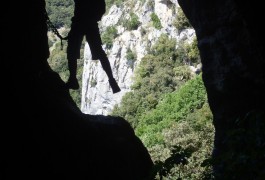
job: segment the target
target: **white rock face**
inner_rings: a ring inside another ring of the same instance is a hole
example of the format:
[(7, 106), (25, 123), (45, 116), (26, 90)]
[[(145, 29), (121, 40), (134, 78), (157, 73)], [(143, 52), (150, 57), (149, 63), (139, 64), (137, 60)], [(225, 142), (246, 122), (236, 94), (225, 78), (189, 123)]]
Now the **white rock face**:
[[(177, 31), (172, 25), (172, 23), (176, 15), (174, 15), (172, 8), (173, 3), (178, 7), (177, 0), (155, 0), (154, 9), (150, 8), (147, 1), (144, 5), (139, 1), (132, 6), (124, 5), (121, 9), (113, 5), (106, 16), (103, 17), (100, 25), (102, 33), (108, 26), (116, 26), (118, 31), (119, 36), (113, 41), (113, 46), (110, 50), (106, 50), (112, 68), (113, 74), (121, 89), (121, 92), (113, 94), (108, 82), (107, 76), (98, 60), (91, 60), (91, 55), (88, 43), (85, 45), (83, 74), (82, 85), (82, 89), (81, 112), (88, 114), (98, 114), (107, 115), (112, 111), (115, 104), (119, 104), (123, 95), (131, 90), (130, 88), (133, 82), (133, 77), (135, 69), (142, 59), (147, 53), (147, 49), (151, 47), (155, 43), (162, 33), (166, 33), (170, 37), (174, 38), (178, 41), (182, 40), (191, 41), (195, 34), (193, 29), (187, 29), (179, 33)], [(129, 12), (133, 12), (138, 16), (141, 23), (137, 30), (128, 31), (118, 22), (121, 18), (129, 14)], [(159, 18), (163, 27), (161, 30), (155, 29), (152, 25), (150, 16), (154, 11)], [(128, 49), (131, 49), (137, 56), (136, 62), (128, 61), (126, 57)], [(133, 10), (129, 8), (133, 6)], [(146, 33), (143, 33), (143, 28)]]
[(171, 29), (172, 23), (175, 17), (173, 15), (173, 7), (172, 9), (170, 8), (174, 5), (173, 4), (170, 0), (155, 0), (155, 8), (154, 10), (156, 14), (159, 18), (163, 27), (163, 28), (167, 28)]
[(116, 25), (121, 17), (123, 12), (121, 8), (118, 8), (118, 7), (114, 5), (114, 6), (111, 7), (107, 15), (103, 16), (101, 22), (103, 28), (107, 28), (105, 27)]

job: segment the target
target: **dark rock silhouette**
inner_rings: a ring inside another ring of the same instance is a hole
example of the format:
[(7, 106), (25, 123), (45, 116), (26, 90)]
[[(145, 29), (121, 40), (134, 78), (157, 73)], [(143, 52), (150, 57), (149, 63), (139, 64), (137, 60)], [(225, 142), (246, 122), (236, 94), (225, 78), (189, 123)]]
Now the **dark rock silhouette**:
[[(4, 1), (5, 5), (1, 13), (1, 40), (2, 45), (1, 52), (1, 116), (0, 126), (1, 138), (1, 179), (16, 179), (20, 178), (35, 179), (48, 179), (52, 178), (65, 179), (141, 179), (147, 175), (152, 166), (152, 162), (146, 150), (127, 123), (121, 118), (85, 115), (81, 113), (72, 100), (58, 74), (51, 71), (47, 65), (47, 43), (45, 19), (42, 12), (45, 4), (43, 0), (29, 0), (27, 1)], [(214, 123), (216, 131), (213, 158), (222, 157), (227, 152), (233, 152), (227, 158), (231, 161), (214, 164), (214, 173), (218, 179), (264, 179), (265, 166), (264, 151), (264, 115), (243, 123), (238, 123), (239, 117), (245, 117), (251, 112), (264, 112), (265, 97), (264, 92), (264, 33), (261, 26), (264, 16), (262, 1), (213, 0), (178, 0), (181, 6), (196, 31), (203, 67), (202, 66), (203, 79), (207, 90), (210, 106), (214, 116)], [(234, 136), (228, 136), (231, 131), (244, 130), (245, 133)], [(247, 155), (248, 159), (238, 159), (237, 155)], [(249, 129), (254, 130), (260, 128), (260, 132), (251, 133)], [(232, 148), (231, 141), (236, 143)], [(256, 144), (249, 144), (255, 140)], [(229, 169), (234, 162), (233, 168)], [(247, 146), (249, 151), (245, 151)]]
[(49, 55), (46, 20), (44, 15), (45, 5), (45, 0), (30, 0), (23, 2), (6, 2), (6, 11), (1, 11), (2, 23), (2, 42), (5, 47), (1, 54), (3, 71), (1, 73), (2, 102), (0, 127), (1, 137), (1, 166), (0, 179), (6, 180), (21, 179), (76, 179), (102, 179), (141, 180), (147, 178), (152, 167), (153, 163), (146, 149), (140, 140), (135, 135), (133, 130), (125, 120), (119, 117), (86, 115), (81, 112), (73, 101), (65, 84), (56, 72), (51, 71), (46, 59)]
[(264, 119), (265, 105), (265, 93), (264, 49), (265, 35), (263, 29), (259, 27), (264, 20), (264, 9), (260, 2), (256, 0), (245, 2), (237, 0), (179, 0), (180, 5), (196, 32), (202, 63), (202, 73), (208, 96), (209, 104), (214, 116), (214, 125), (216, 129), (213, 156), (215, 161), (214, 166), (214, 173), (217, 179), (265, 179), (265, 160), (264, 156), (265, 148), (265, 123)]

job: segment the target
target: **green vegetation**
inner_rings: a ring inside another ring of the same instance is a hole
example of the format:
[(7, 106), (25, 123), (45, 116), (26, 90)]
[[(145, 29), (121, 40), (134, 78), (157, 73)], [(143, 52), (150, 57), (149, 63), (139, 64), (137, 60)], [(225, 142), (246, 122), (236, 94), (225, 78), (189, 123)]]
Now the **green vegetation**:
[[(188, 66), (184, 65), (189, 61), (199, 63), (200, 58), (195, 56), (198, 49), (192, 43), (176, 49), (176, 39), (170, 39), (167, 35), (161, 35), (156, 44), (152, 47), (147, 55), (142, 59), (135, 72), (135, 77), (131, 92), (125, 94), (119, 106), (115, 106), (112, 115), (122, 116), (131, 123), (134, 128), (137, 135), (143, 142), (148, 149), (155, 164), (155, 167), (152, 176), (157, 179), (161, 178), (170, 179), (205, 179), (211, 177), (211, 166), (206, 166), (205, 163), (210, 157), (213, 144), (213, 136), (212, 115), (208, 103), (205, 88), (201, 76), (192, 74)], [(191, 52), (194, 56), (189, 55)]]
[[(154, 146), (158, 142), (162, 139), (160, 139), (162, 131), (166, 128), (170, 128), (174, 123), (179, 122), (184, 119), (189, 114), (197, 109), (201, 109), (202, 105), (206, 102), (206, 93), (202, 81), (199, 76), (189, 81), (177, 91), (173, 93), (166, 94), (160, 102), (155, 109), (142, 116), (139, 123), (137, 127), (137, 131), (136, 131), (139, 136), (142, 136), (144, 132), (148, 131), (151, 134), (157, 133), (158, 134), (155, 136), (143, 138), (145, 143), (148, 147)], [(164, 143), (163, 141), (159, 143)]]
[[(143, 57), (140, 63), (135, 70), (134, 82), (131, 88), (133, 90), (125, 94), (122, 99), (120, 105), (116, 105), (111, 115), (120, 116), (124, 118), (132, 125), (135, 130), (136, 134), (142, 141), (147, 148), (155, 164), (155, 166), (151, 175), (154, 179), (168, 179), (172, 180), (179, 179), (189, 180), (206, 179), (211, 179), (211, 169), (210, 158), (213, 145), (213, 139), (214, 129), (212, 123), (212, 115), (207, 100), (206, 92), (203, 84), (201, 75), (194, 75), (191, 71), (188, 65), (195, 65), (200, 63), (199, 52), (197, 48), (197, 42), (196, 38), (192, 43), (178, 42), (163, 33), (158, 40), (148, 51), (147, 55)], [(66, 50), (67, 42), (64, 42), (62, 51), (60, 41), (53, 33), (49, 37), (49, 43), (51, 50), (51, 54), (48, 60), (50, 65), (54, 71), (58, 72), (62, 79), (66, 81), (69, 75), (66, 54)], [(102, 40), (108, 49), (112, 48), (114, 39), (118, 36), (117, 30), (115, 26), (109, 26), (102, 35)], [(122, 25), (129, 30), (138, 29), (140, 23), (136, 14), (130, 12), (130, 17), (128, 21), (122, 21)], [(133, 49), (128, 48), (126, 57), (127, 63), (134, 67), (134, 63), (137, 57)], [(59, 11), (58, 8), (65, 3), (70, 7), (71, 5), (70, 1), (58, 1), (62, 4), (50, 0), (49, 5), (55, 6), (49, 9)], [(80, 106), (81, 96), (80, 88), (78, 91), (70, 91), (71, 95), (78, 106)], [(160, 29), (162, 28), (161, 22), (154, 12), (152, 15), (152, 22), (155, 28)], [(83, 59), (78, 60), (78, 72), (77, 77), (80, 84), (83, 70)], [(182, 18), (176, 20), (178, 29), (189, 27)], [(123, 2), (119, 0), (106, 0), (108, 8), (115, 3), (119, 7)], [(96, 79), (91, 79), (90, 84), (92, 87), (96, 85)], [(141, 29), (141, 35), (146, 34), (146, 29)], [(65, 24), (56, 24), (56, 27), (63, 27)], [(65, 23), (68, 17), (64, 17), (65, 19), (59, 21)], [(64, 37), (67, 33), (67, 31), (61, 32)], [(80, 53), (83, 54), (84, 42)], [(151, 7), (154, 1), (148, 1)]]
[(155, 28), (160, 30), (162, 27), (161, 21), (160, 20), (157, 15), (153, 12), (151, 15), (151, 19), (153, 23), (153, 25)]
[[(63, 43), (63, 49), (61, 49), (61, 45), (60, 41), (56, 41), (50, 51), (50, 56), (48, 60), (49, 64), (53, 70), (59, 74), (62, 79), (62, 80), (66, 82), (69, 76), (68, 65), (68, 61), (66, 56), (66, 52), (67, 42)], [(77, 90), (70, 90), (70, 94), (75, 102), (80, 109), (81, 103), (81, 88)], [(82, 81), (83, 63), (83, 59), (81, 59), (77, 61), (78, 65), (77, 63), (78, 70), (77, 68), (77, 78), (79, 82), (80, 86), (82, 84), (81, 79)], [(81, 53), (83, 54), (84, 50), (84, 42), (81, 49)]]
[(199, 51), (197, 45), (197, 40), (195, 37), (191, 43), (190, 43), (182, 41), (178, 42), (178, 51), (180, 52), (179, 55), (182, 62), (182, 63), (190, 65), (194, 65), (199, 64), (197, 63), (201, 61), (200, 60)]
[(132, 69), (134, 66), (134, 64), (137, 59), (137, 54), (134, 52), (129, 48), (127, 51), (126, 57), (127, 61), (127, 63)]
[[(165, 128), (162, 133), (161, 138), (165, 143), (158, 143), (154, 146), (148, 148), (152, 158), (155, 162), (154, 174), (158, 176), (158, 174), (166, 179), (177, 179), (179, 178), (187, 180), (197, 180), (206, 179), (208, 180), (212, 178), (211, 172), (212, 172), (211, 166), (208, 163), (210, 160), (213, 144), (213, 136), (214, 130), (212, 124), (212, 115), (207, 102), (200, 108), (202, 109), (198, 109), (192, 113), (191, 113), (183, 120), (176, 123), (171, 124), (171, 128)], [(148, 134), (149, 136), (153, 136), (153, 134)], [(163, 172), (166, 168), (167, 172)], [(148, 132), (146, 132), (145, 135), (146, 137)]]
[(90, 80), (90, 85), (91, 87), (95, 87), (97, 84), (97, 80), (92, 77), (91, 82)]
[(198, 47), (198, 43), (196, 38), (194, 38), (192, 42), (193, 43), (188, 44), (187, 42), (184, 46), (184, 47), (186, 50), (188, 58), (190, 63), (195, 63), (199, 61), (200, 61), (200, 59)]
[(179, 6), (177, 9), (177, 14), (176, 18), (173, 23), (174, 26), (180, 31), (181, 31), (187, 28), (191, 28), (192, 27), (185, 15), (181, 8)]
[(107, 11), (112, 7), (110, 6), (116, 5), (117, 7), (121, 7), (123, 2), (125, 1), (119, 0), (105, 0), (106, 6), (106, 11)]
[(70, 27), (71, 23), (71, 19), (73, 15), (74, 9), (74, 1), (72, 0), (46, 0), (46, 10), (51, 21), (54, 25), (57, 28), (66, 27)]
[[(149, 53), (142, 59), (140, 64), (135, 71), (135, 76), (134, 83), (132, 87), (133, 92), (126, 94), (122, 100), (120, 106), (115, 106), (112, 114), (124, 117), (127, 120), (135, 127), (137, 126), (139, 117), (145, 112), (149, 111), (155, 108), (158, 103), (160, 99), (165, 93), (169, 93), (174, 91), (178, 89), (178, 87), (184, 83), (192, 77), (191, 73), (184, 78), (182, 73), (181, 76), (177, 76), (178, 72), (176, 67), (184, 66), (183, 58), (188, 59), (186, 51), (184, 53), (181, 48), (176, 49), (176, 39), (170, 39), (167, 35), (163, 34), (158, 40), (156, 44), (151, 48)], [(186, 74), (190, 73), (190, 71), (186, 67)]]
[[(61, 28), (65, 30), (61, 31), (60, 32), (62, 36), (62, 37), (66, 37), (69, 31), (69, 28), (71, 23), (71, 19), (73, 15), (74, 5), (74, 1), (72, 0), (46, 0), (46, 10), (51, 21), (56, 28)], [(57, 36), (53, 33), (49, 33), (49, 38), (50, 56), (48, 60), (49, 64), (53, 70), (59, 74), (63, 81), (67, 81), (69, 74), (68, 67), (68, 63), (67, 59), (66, 54), (67, 41), (63, 41), (63, 47), (61, 47), (61, 43)], [(77, 105), (79, 108), (81, 105), (81, 88), (78, 90), (70, 90), (70, 94)], [(79, 81), (80, 86), (82, 84), (81, 79), (82, 79), (83, 65), (83, 59), (81, 59), (77, 61), (78, 70), (77, 68), (77, 78)], [(83, 54), (84, 48), (84, 42), (83, 44), (80, 51), (82, 55)]]
[(107, 49), (111, 49), (112, 48), (114, 39), (118, 36), (118, 34), (117, 30), (115, 26), (108, 26), (101, 36), (102, 42), (104, 44), (105, 44)]
[(147, 32), (145, 28), (143, 27), (141, 27), (140, 30), (141, 36), (143, 36), (147, 34)]
[(148, 0), (147, 2), (147, 6), (150, 10), (154, 10), (155, 2), (154, 0)]
[(120, 107), (116, 106), (113, 112), (114, 115), (118, 115), (123, 117), (127, 120), (136, 128), (138, 116), (144, 112), (152, 109), (156, 106), (161, 95), (165, 93), (174, 91), (177, 85), (177, 81), (175, 81), (173, 68), (180, 62), (176, 58), (178, 53), (175, 51), (176, 41), (173, 39), (169, 39), (166, 35), (162, 35), (158, 41), (146, 56), (142, 59), (140, 64), (137, 68), (135, 73), (136, 75), (132, 89), (135, 91), (126, 94), (121, 103)]
[(205, 89), (202, 80), (201, 75), (200, 75), (190, 80), (178, 90), (164, 96), (154, 110), (148, 112), (139, 118), (139, 122), (136, 128), (136, 133), (147, 147), (155, 164), (154, 172), (153, 176), (159, 175), (167, 179), (176, 179), (180, 178), (185, 179), (205, 179), (211, 177), (211, 166), (205, 166), (205, 162), (210, 158), (213, 144), (213, 136), (212, 115), (207, 101)]
[(130, 15), (129, 19), (128, 20), (122, 19), (122, 25), (126, 28), (124, 29), (131, 30), (135, 30), (139, 27), (141, 23), (140, 24), (139, 18), (135, 13), (131, 12)]
[[(202, 80), (201, 75), (199, 75), (185, 83), (180, 89), (165, 95), (154, 109), (145, 113), (139, 117), (138, 125), (135, 129), (137, 134), (146, 146), (148, 149), (155, 164), (153, 176), (160, 176), (169, 179), (176, 179), (180, 178), (189, 180), (190, 179), (206, 179), (211, 177), (211, 167), (205, 165), (211, 155), (213, 144), (213, 135), (214, 131), (212, 123), (212, 115), (207, 100), (205, 89)], [(131, 107), (130, 102), (135, 104), (135, 100), (131, 99), (133, 93), (128, 93), (128, 102), (127, 106)]]

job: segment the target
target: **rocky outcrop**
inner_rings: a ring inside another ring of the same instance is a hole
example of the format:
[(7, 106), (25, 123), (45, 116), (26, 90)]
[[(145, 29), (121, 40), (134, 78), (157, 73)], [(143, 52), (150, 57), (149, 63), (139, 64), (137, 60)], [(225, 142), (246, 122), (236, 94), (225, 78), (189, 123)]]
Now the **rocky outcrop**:
[(256, 0), (249, 2), (222, 0), (213, 1), (209, 0), (190, 0), (192, 1), (179, 0), (179, 4), (183, 9), (186, 15), (195, 29), (198, 41), (198, 45), (201, 55), (203, 79), (206, 87), (210, 106), (214, 116), (215, 136), (215, 140), (213, 156), (214, 161), (214, 174), (216, 179), (264, 179), (265, 175), (264, 157), (265, 143), (265, 134), (259, 132), (264, 132), (265, 128), (264, 123), (265, 81), (264, 63), (264, 33), (259, 27), (257, 22), (261, 22), (264, 15), (264, 11), (260, 3)]
[[(149, 0), (143, 4), (139, 1), (135, 2), (133, 6), (127, 2), (122, 7), (112, 6), (107, 14), (102, 18), (101, 25), (102, 34), (108, 26), (115, 26), (118, 31), (118, 37), (115, 38), (113, 42), (113, 47), (110, 49), (105, 49), (107, 53), (112, 67), (113, 73), (122, 91), (114, 95), (109, 86), (107, 77), (99, 62), (92, 61), (88, 44), (85, 45), (84, 63), (82, 83), (82, 92), (81, 109), (83, 113), (90, 114), (101, 114), (106, 115), (110, 113), (115, 105), (120, 103), (123, 95), (131, 90), (130, 88), (133, 82), (134, 72), (141, 60), (143, 56), (147, 54), (147, 50), (154, 44), (161, 34), (166, 34), (171, 37), (176, 39), (176, 41), (190, 41), (194, 38), (195, 34), (193, 29), (186, 29), (180, 32), (172, 25), (175, 18), (175, 7), (178, 6), (177, 2), (168, 0), (157, 0), (153, 2), (155, 7), (151, 7)], [(131, 12), (133, 12), (139, 17), (140, 24), (137, 30), (126, 30), (120, 22), (122, 18), (127, 17)], [(162, 24), (162, 29), (155, 29), (151, 22), (151, 13), (156, 13)], [(126, 56), (129, 49), (133, 51), (136, 55), (135, 61), (127, 60)]]
[[(40, 180), (53, 178), (58, 179), (76, 179), (80, 180), (85, 179), (122, 179), (140, 180), (147, 177), (153, 165), (152, 161), (147, 151), (128, 123), (123, 119), (119, 117), (86, 115), (81, 112), (72, 99), (68, 90), (58, 74), (50, 69), (47, 61), (48, 53), (48, 43), (46, 21), (44, 14), (45, 0), (29, 0), (29, 1), (13, 3), (7, 3), (6, 10), (13, 9), (12, 16), (10, 16), (10, 11), (3, 13), (4, 20), (2, 23), (5, 35), (2, 39), (2, 42), (7, 45), (1, 56), (5, 59), (1, 73), (5, 75), (2, 82), (3, 92), (4, 97), (2, 101), (2, 106), (1, 110), (2, 118), (0, 127), (1, 137), (1, 169), (0, 178), (4, 180), (23, 179), (27, 179), (31, 180), (36, 179)], [(19, 42), (20, 45), (14, 54), (13, 42)], [(19, 36), (17, 33), (17, 22), (23, 22), (20, 27)]]

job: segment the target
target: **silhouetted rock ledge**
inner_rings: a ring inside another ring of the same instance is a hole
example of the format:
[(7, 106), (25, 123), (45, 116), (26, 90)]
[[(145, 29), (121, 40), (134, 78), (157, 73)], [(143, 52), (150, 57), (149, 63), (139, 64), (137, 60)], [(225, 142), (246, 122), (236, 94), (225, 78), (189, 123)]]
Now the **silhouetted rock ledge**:
[(153, 165), (147, 150), (126, 121), (120, 117), (87, 115), (82, 113), (74, 102), (59, 75), (50, 69), (47, 63), (48, 51), (47, 26), (43, 12), (45, 5), (45, 0), (28, 0), (30, 1), (11, 3), (7, 2), (6, 11), (0, 14), (3, 18), (2, 25), (3, 34), (2, 41), (6, 48), (1, 52), (2, 66), (1, 77), (2, 99), (0, 128), (1, 136), (1, 166), (0, 179), (4, 180), (19, 179), (35, 180), (48, 179), (81, 180), (85, 179), (98, 180), (104, 179), (127, 180), (141, 180), (147, 178)]
[[(116, 117), (99, 115), (87, 115), (82, 113), (73, 101), (63, 82), (57, 73), (49, 71), (42, 74), (34, 84), (36, 85), (27, 95), (26, 99), (20, 98), (25, 106), (20, 107), (19, 114), (21, 119), (6, 123), (5, 126), (8, 130), (4, 135), (9, 138), (5, 143), (6, 151), (5, 156), (6, 166), (6, 179), (15, 179), (19, 177), (25, 177), (28, 179), (47, 179), (51, 177), (58, 179), (104, 179), (141, 180), (146, 178), (151, 170), (153, 164), (148, 152), (142, 143), (135, 134), (129, 123), (120, 117)], [(14, 109), (14, 117), (18, 118)]]

